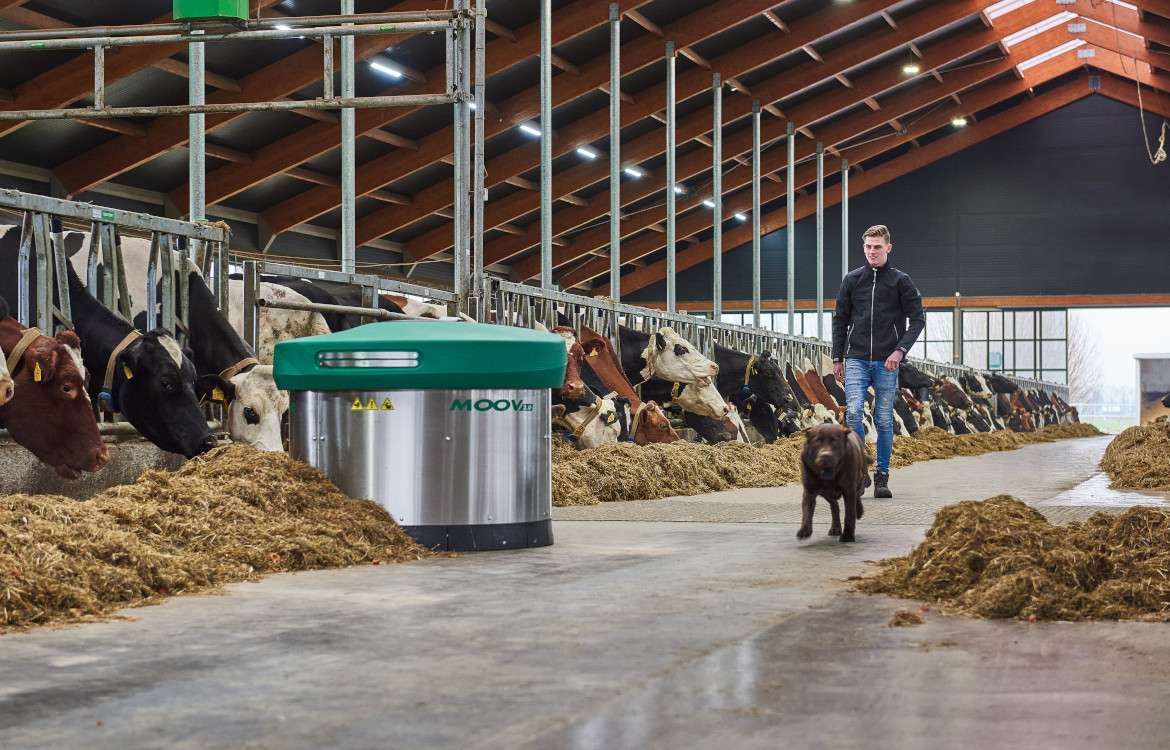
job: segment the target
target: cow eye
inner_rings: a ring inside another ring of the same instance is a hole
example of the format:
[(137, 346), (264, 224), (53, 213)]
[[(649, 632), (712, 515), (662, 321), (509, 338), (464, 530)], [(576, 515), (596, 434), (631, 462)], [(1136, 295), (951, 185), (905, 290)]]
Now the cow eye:
[(159, 385), (162, 390), (168, 392), (172, 392), (174, 388), (172, 381), (166, 378), (164, 378), (159, 380)]
[(259, 423), (259, 417), (255, 410), (250, 406), (246, 406), (243, 411), (244, 418), (248, 424), (254, 425)]
[(62, 390), (65, 395), (71, 395), (74, 389), (69, 385), (63, 385)]
[(687, 347), (681, 344), (675, 344), (674, 351), (675, 355), (680, 357), (690, 353)]

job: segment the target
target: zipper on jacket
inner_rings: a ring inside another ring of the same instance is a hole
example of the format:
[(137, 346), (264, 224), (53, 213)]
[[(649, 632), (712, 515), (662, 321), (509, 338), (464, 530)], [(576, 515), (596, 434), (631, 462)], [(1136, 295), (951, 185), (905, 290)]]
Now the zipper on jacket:
[(869, 361), (873, 360), (872, 354), (873, 348), (874, 311), (876, 292), (876, 287), (877, 267), (873, 269), (873, 283), (871, 291), (871, 313), (870, 322), (869, 351)]

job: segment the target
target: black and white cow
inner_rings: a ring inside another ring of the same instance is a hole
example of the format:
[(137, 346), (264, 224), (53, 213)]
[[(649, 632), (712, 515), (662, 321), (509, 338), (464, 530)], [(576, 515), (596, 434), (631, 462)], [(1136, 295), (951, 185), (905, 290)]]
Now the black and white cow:
[(768, 351), (756, 356), (715, 344), (715, 361), (719, 368), (717, 383), (720, 393), (727, 398), (740, 391), (748, 391), (755, 394), (778, 409), (784, 409), (796, 406), (797, 402), (782, 373), (778, 362)]
[[(127, 323), (108, 310), (88, 292), (72, 268), (67, 266), (70, 301), (77, 334), (81, 339), (82, 358), (91, 376), (88, 388), (92, 401), (106, 401), (114, 411), (119, 412), (148, 440), (161, 448), (190, 458), (217, 446), (198, 403), (201, 398), (211, 396), (215, 388), (225, 389), (229, 386), (218, 374), (196, 379), (195, 368), (169, 332), (160, 329), (140, 335)], [(107, 376), (112, 380), (108, 391), (103, 386)]]
[(718, 372), (718, 366), (698, 351), (694, 346), (668, 327), (661, 328), (654, 335), (646, 334), (621, 326), (620, 337), (622, 366), (631, 384), (639, 384), (654, 376), (669, 382), (708, 384)]

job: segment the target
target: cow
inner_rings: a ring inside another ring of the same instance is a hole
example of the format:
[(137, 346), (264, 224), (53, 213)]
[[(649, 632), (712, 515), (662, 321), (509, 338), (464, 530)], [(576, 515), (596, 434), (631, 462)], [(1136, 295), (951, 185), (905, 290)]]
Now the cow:
[(717, 382), (720, 394), (726, 399), (738, 391), (746, 390), (757, 395), (780, 410), (796, 405), (795, 399), (784, 379), (777, 360), (766, 351), (757, 355), (751, 355), (716, 344), (714, 348), (715, 361), (719, 368), (719, 376)]
[[(0, 357), (0, 407), (13, 397), (14, 393), (14, 382), (10, 372), (6, 361)], [(0, 296), (0, 321), (9, 316), (9, 312), (6, 300)]]
[(683, 410), (681, 416), (685, 425), (695, 431), (698, 436), (710, 444), (735, 441), (737, 437), (732, 430), (722, 418), (718, 419), (696, 414)]
[(733, 429), (736, 441), (750, 444), (751, 442), (738, 409), (731, 403), (728, 415), (723, 420)]
[[(770, 403), (753, 393), (742, 391), (731, 396), (729, 400), (730, 404), (735, 406), (741, 417), (746, 414), (749, 422), (766, 443), (770, 444), (777, 440), (781, 432), (781, 424), (775, 409)], [(799, 424), (794, 422), (784, 436), (799, 430)]]
[[(256, 357), (265, 365), (272, 365), (274, 346), (278, 342), (302, 337), (329, 334), (331, 330), (321, 313), (270, 307), (259, 308), (257, 335)], [(229, 320), (236, 331), (243, 334), (243, 282), (239, 280), (229, 280)], [(308, 298), (284, 286), (260, 281), (259, 296), (267, 300), (308, 303)]]
[(413, 317), (439, 319), (447, 317), (448, 309), (446, 304), (435, 300), (423, 301), (401, 295), (381, 294), (383, 298), (397, 306), (405, 314)]
[(802, 410), (809, 410), (812, 406), (812, 402), (801, 387), (796, 377), (793, 369), (791, 363), (785, 363), (785, 378), (789, 385), (791, 391)]
[(908, 435), (912, 435), (918, 430), (920, 417), (916, 415), (910, 404), (904, 391), (900, 389), (896, 391), (893, 405), (895, 414), (900, 418), (904, 428)]
[(621, 347), (622, 367), (630, 383), (636, 385), (656, 376), (671, 382), (709, 384), (714, 376), (718, 374), (718, 365), (703, 355), (691, 344), (669, 327), (663, 327), (653, 334), (646, 334), (621, 326), (619, 330)]
[(628, 439), (628, 430), (624, 421), (619, 419), (620, 410), (628, 410), (629, 400), (619, 397), (599, 397), (587, 388), (585, 396), (577, 401), (564, 400), (552, 406), (552, 421), (564, 427), (569, 431), (568, 438), (578, 450), (596, 447), (606, 443), (624, 441)]
[(668, 410), (673, 411), (676, 407), (701, 416), (722, 419), (727, 415), (729, 407), (713, 383), (702, 387), (695, 383), (685, 384), (668, 382), (659, 378), (652, 378), (639, 385), (642, 398), (658, 403)]
[(91, 399), (103, 402), (114, 412), (119, 412), (148, 440), (161, 448), (190, 458), (214, 448), (218, 442), (211, 434), (199, 405), (201, 398), (212, 396), (216, 388), (227, 389), (227, 382), (217, 374), (196, 379), (194, 366), (168, 331), (161, 329), (142, 334), (108, 310), (89, 293), (71, 266), (67, 266), (70, 302), (85, 365), (90, 372), (89, 393)]
[(41, 461), (53, 467), (57, 474), (67, 479), (78, 479), (83, 471), (97, 472), (108, 462), (108, 450), (101, 438), (90, 400), (85, 388), (85, 375), (80, 353), (80, 340), (73, 331), (63, 331), (52, 337), (41, 335), (37, 329), (27, 328), (11, 317), (0, 317), (0, 348), (17, 385), (17, 396), (0, 407), (0, 425), (6, 428), (14, 441), (29, 450)]

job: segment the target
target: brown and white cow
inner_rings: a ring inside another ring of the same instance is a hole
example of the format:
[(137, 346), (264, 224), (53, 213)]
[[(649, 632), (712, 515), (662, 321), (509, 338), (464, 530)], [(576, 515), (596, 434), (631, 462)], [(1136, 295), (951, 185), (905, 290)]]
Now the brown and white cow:
[[(272, 365), (275, 343), (308, 336), (323, 335), (331, 332), (321, 313), (268, 307), (259, 309), (256, 354), (262, 364)], [(229, 319), (233, 327), (242, 335), (243, 329), (243, 282), (233, 279), (229, 281)], [(267, 300), (305, 303), (309, 301), (304, 296), (286, 287), (268, 282), (259, 282), (259, 296)]]
[[(25, 337), (27, 328), (14, 319), (7, 317), (0, 320), (0, 345), (5, 357), (14, 359), (10, 368), (16, 382), (17, 396), (0, 407), (0, 424), (6, 428), (14, 441), (31, 451), (39, 460), (50, 465), (62, 477), (76, 479), (85, 471), (96, 472), (108, 462), (108, 451), (101, 438), (85, 383), (84, 370), (80, 363), (80, 339), (72, 331), (63, 331), (52, 338), (41, 335)], [(13, 357), (23, 338), (27, 347), (17, 356)]]
[[(14, 383), (5, 358), (0, 357), (0, 407), (13, 397), (14, 393)], [(8, 316), (9, 312), (6, 300), (0, 296), (0, 321)]]

